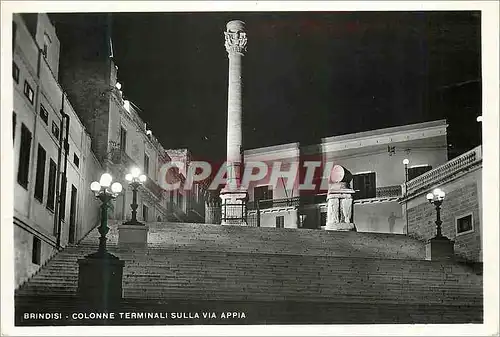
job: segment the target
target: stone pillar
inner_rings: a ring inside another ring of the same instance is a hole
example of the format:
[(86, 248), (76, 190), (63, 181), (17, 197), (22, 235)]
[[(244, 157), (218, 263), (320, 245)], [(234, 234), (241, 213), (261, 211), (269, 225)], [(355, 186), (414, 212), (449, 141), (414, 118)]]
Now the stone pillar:
[(352, 174), (346, 169), (339, 165), (334, 165), (329, 178), (329, 188), (327, 196), (327, 220), (325, 230), (350, 231), (356, 231), (356, 228), (353, 222), (353, 198), (354, 190), (349, 187), (349, 184), (352, 179)]
[(221, 202), (221, 210), (222, 224), (235, 225), (247, 225), (246, 218), (246, 205), (248, 198), (248, 193), (241, 185), (241, 178), (243, 167), (243, 147), (242, 124), (243, 118), (242, 95), (243, 84), (242, 77), (242, 61), (246, 48), (247, 40), (244, 21), (235, 20), (227, 23), (225, 34), (225, 46), (228, 54), (229, 62), (228, 87), (228, 99), (227, 150), (227, 181), (226, 186), (222, 189), (220, 194)]

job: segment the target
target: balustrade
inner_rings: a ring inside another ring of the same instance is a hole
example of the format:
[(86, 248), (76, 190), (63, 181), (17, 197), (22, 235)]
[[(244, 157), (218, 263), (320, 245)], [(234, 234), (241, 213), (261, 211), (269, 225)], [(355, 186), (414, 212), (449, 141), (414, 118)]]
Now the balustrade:
[(435, 184), (461, 171), (482, 160), (481, 148), (480, 146), (459, 156), (438, 167), (423, 174), (411, 180), (407, 184), (407, 193), (411, 194)]

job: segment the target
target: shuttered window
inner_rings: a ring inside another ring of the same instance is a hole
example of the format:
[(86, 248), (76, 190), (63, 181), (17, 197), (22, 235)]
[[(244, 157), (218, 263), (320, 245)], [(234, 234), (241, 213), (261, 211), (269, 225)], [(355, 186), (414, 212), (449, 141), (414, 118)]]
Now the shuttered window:
[(39, 144), (38, 146), (37, 161), (36, 175), (35, 186), (34, 194), (35, 198), (41, 202), (43, 202), (44, 181), (45, 175), (46, 153), (45, 149)]
[(18, 170), (17, 180), (20, 185), (27, 189), (28, 183), (29, 169), (30, 157), (31, 143), (32, 135), (31, 133), (24, 123), (23, 123), (21, 127), (21, 140), (19, 157)]

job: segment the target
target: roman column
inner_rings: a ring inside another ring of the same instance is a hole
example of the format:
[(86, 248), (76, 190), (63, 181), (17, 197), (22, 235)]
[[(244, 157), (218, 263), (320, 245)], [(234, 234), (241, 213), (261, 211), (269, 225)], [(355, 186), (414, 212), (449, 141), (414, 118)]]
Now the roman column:
[(241, 175), (243, 167), (243, 148), (242, 125), (243, 117), (242, 94), (243, 85), (242, 72), (242, 62), (246, 49), (247, 39), (244, 22), (238, 20), (234, 20), (227, 23), (225, 33), (225, 45), (229, 60), (228, 85), (227, 136), (227, 178), (226, 185), (220, 192), (221, 206), (222, 224), (233, 225), (246, 225), (246, 204), (248, 197), (246, 189), (241, 186)]

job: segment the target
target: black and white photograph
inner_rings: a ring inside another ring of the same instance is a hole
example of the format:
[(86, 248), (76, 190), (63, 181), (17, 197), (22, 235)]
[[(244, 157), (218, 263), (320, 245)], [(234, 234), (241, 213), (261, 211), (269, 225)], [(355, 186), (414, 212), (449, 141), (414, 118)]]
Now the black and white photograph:
[(233, 2), (94, 2), (33, 3), (31, 7), (7, 0), (2, 3), (2, 313), (2, 334), (40, 334), (60, 328), (73, 335), (107, 331), (108, 335), (181, 334), (215, 335), (230, 331), (234, 335), (301, 333), (355, 334), (358, 328), (367, 333), (421, 335), (454, 334), (498, 335), (498, 1), (394, 2), (378, 8), (375, 2), (244, 2), (240, 7)]

